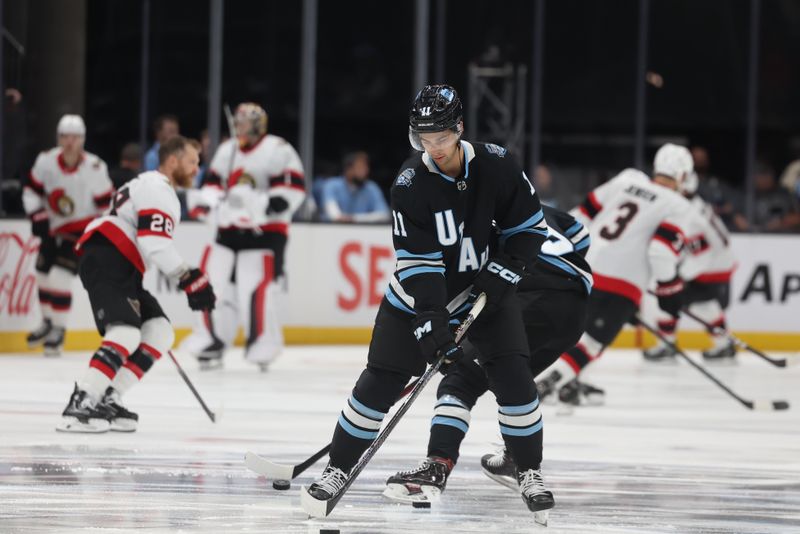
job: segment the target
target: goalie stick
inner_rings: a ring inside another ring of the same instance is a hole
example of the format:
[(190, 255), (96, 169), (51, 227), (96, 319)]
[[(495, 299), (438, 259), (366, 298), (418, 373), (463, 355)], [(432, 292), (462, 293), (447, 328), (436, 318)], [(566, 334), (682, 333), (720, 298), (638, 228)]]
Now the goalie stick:
[[(371, 460), (430, 380), (438, 371), (444, 360), (444, 354), (434, 364), (430, 365), (417, 382), (410, 393), (407, 400), (402, 404), (374, 441), (370, 445), (350, 472), (348, 479), (339, 492), (327, 500), (318, 500), (308, 494), (304, 485), (301, 489), (300, 502), (304, 510), (312, 517), (323, 518), (329, 515), (361, 472)], [(456, 343), (460, 342), (468, 329), (482, 310), (486, 302), (486, 295), (482, 292), (476, 300), (471, 311), (456, 333)]]
[(653, 327), (649, 325), (637, 317), (638, 324), (639, 324), (664, 343), (679, 355), (692, 366), (713, 382), (732, 397), (748, 409), (760, 411), (785, 410), (789, 409), (789, 402), (782, 400), (777, 400), (773, 401), (765, 400), (748, 400), (741, 397), (703, 367), (696, 363), (687, 355), (676, 346), (670, 342)]

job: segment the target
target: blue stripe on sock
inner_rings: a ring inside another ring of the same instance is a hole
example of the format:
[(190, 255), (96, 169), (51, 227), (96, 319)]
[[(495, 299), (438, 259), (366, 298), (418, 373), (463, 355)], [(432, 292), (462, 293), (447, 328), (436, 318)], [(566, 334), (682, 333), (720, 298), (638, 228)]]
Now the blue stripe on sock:
[(343, 414), (340, 414), (338, 421), (338, 424), (348, 433), (355, 437), (360, 439), (373, 440), (378, 437), (378, 431), (371, 432), (362, 430), (354, 426), (348, 421), (346, 419)]
[(526, 405), (514, 406), (500, 406), (499, 409), (500, 413), (507, 415), (521, 415), (526, 414), (534, 410), (539, 404), (539, 399), (537, 398), (532, 402)]
[(538, 420), (540, 421), (534, 425), (530, 427), (521, 428), (517, 428), (506, 426), (500, 423), (500, 430), (501, 434), (512, 436), (529, 436), (534, 434), (542, 429), (543, 424), (542, 420)]
[(370, 408), (360, 403), (352, 394), (349, 401), (352, 406), (356, 410), (362, 415), (375, 420), (382, 421), (385, 416), (385, 414), (378, 411)]
[(431, 426), (438, 425), (436, 424), (454, 427), (467, 434), (469, 426), (464, 422), (460, 420), (448, 417), (442, 416), (435, 416), (431, 422)]

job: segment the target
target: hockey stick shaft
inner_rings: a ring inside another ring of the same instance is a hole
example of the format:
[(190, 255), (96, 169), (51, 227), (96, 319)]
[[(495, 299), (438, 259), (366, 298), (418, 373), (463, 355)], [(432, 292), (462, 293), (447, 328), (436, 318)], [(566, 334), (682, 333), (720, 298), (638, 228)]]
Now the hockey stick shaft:
[(648, 324), (637, 317), (638, 323), (679, 355), (687, 362), (724, 391), (748, 409), (768, 409), (781, 410), (788, 409), (788, 403), (785, 401), (771, 401), (771, 408), (769, 408), (763, 403), (757, 403), (751, 400), (747, 400), (741, 397), (703, 367), (696, 363), (687, 355), (653, 327)]
[[(332, 443), (328, 443), (328, 444), (306, 460), (301, 463), (294, 466), (292, 478), (294, 479), (324, 456), (327, 455), (331, 448)], [(398, 397), (397, 401), (399, 401), (410, 393), (419, 381), (419, 377), (407, 385)]]
[(686, 308), (680, 311), (699, 323), (711, 332), (719, 335), (723, 335), (733, 341), (737, 346), (750, 352), (777, 367), (785, 368), (787, 365), (787, 359), (776, 359), (772, 358), (760, 351), (756, 349), (727, 330), (720, 327), (709, 324)]
[[(737, 346), (758, 356), (775, 366), (785, 368), (787, 365), (787, 361), (785, 358), (781, 359), (774, 359), (755, 348), (739, 338), (729, 331), (720, 327), (711, 325), (695, 314), (690, 311), (686, 306), (680, 311), (700, 324), (710, 332), (719, 335), (723, 335), (733, 341)], [(653, 291), (648, 291), (651, 295), (656, 296)]]
[[(358, 462), (351, 471), (347, 481), (339, 492), (327, 501), (318, 501), (325, 509), (323, 514), (312, 514), (317, 517), (329, 515), (360, 473), (371, 460), (396, 426), (411, 406), (427, 384), (438, 371), (444, 360), (444, 356), (442, 356), (424, 372), (412, 389), (407, 399), (396, 412), (377, 437), (362, 455)], [(456, 333), (455, 343), (460, 343), (469, 328), (486, 304), (486, 295), (481, 293), (473, 306), (472, 310)], [(302, 498), (306, 492), (301, 493)]]
[(181, 377), (194, 395), (209, 418), (213, 422), (215, 422), (216, 415), (210, 410), (189, 378), (182, 368), (171, 350), (167, 352), (175, 365)]

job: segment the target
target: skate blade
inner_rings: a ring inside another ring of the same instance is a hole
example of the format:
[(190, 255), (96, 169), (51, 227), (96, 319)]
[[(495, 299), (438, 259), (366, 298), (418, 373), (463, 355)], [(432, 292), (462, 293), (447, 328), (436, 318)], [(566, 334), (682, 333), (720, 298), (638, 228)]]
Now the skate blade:
[(116, 432), (133, 432), (137, 430), (138, 422), (133, 420), (127, 419), (116, 419), (111, 422), (109, 430)]
[(89, 423), (83, 423), (76, 418), (71, 416), (64, 416), (63, 421), (55, 427), (58, 432), (77, 433), (103, 433), (108, 432), (110, 428), (110, 424), (107, 420), (101, 419), (89, 419)]
[(61, 350), (60, 348), (56, 349), (51, 349), (45, 348), (44, 351), (44, 356), (47, 357), (52, 358), (59, 357), (62, 355)]
[(383, 496), (395, 502), (407, 503), (422, 502), (431, 502), (436, 501), (440, 498), (441, 490), (434, 486), (422, 486), (402, 484), (395, 483), (388, 484), (383, 493)]
[(198, 360), (199, 366), (200, 371), (209, 371), (218, 370), (223, 368), (223, 363), (222, 359), (214, 360), (203, 360)]
[(575, 406), (568, 404), (559, 402), (556, 408), (555, 412), (557, 416), (570, 416), (574, 414)]
[(516, 479), (507, 476), (499, 475), (490, 472), (484, 468), (482, 468), (483, 473), (489, 478), (494, 481), (510, 489), (516, 493), (519, 493), (519, 485)]
[(605, 404), (605, 400), (604, 396), (594, 395), (588, 395), (583, 397), (583, 405), (588, 406), (602, 406)]
[(719, 367), (732, 367), (738, 365), (738, 363), (735, 357), (728, 357), (721, 359), (708, 359), (704, 357), (703, 359), (703, 363), (710, 366)]
[(534, 512), (534, 519), (535, 523), (539, 525), (544, 527), (548, 526), (549, 514), (549, 510), (540, 511)]

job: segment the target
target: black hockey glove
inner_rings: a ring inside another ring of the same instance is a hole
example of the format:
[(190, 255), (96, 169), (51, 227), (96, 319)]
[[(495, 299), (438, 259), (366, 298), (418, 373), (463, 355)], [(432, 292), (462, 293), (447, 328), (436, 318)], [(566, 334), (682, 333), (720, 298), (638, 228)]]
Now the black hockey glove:
[(49, 219), (46, 210), (42, 209), (35, 212), (30, 215), (31, 223), (31, 233), (35, 236), (43, 240), (48, 237), (50, 228), (49, 223)]
[(465, 355), (460, 346), (456, 344), (454, 335), (449, 326), (449, 314), (445, 308), (437, 311), (420, 312), (413, 321), (414, 334), (420, 345), (421, 352), (428, 362), (434, 364), (443, 354), (445, 358), (439, 370), (444, 374), (448, 373), (452, 365)]
[(209, 311), (214, 309), (216, 298), (208, 278), (200, 269), (194, 268), (187, 271), (180, 279), (179, 286), (187, 295), (189, 307), (193, 310), (200, 310)]
[(267, 209), (266, 215), (279, 214), (287, 210), (289, 206), (288, 202), (284, 198), (280, 196), (273, 196), (269, 198), (269, 203)]
[(490, 314), (498, 309), (506, 298), (513, 295), (524, 271), (524, 263), (509, 257), (498, 256), (490, 258), (488, 262), (473, 280), (472, 297), (476, 298), (482, 292), (486, 294), (487, 300), (484, 313)]
[(676, 318), (678, 317), (683, 304), (683, 291), (684, 285), (682, 280), (677, 276), (669, 281), (657, 283), (657, 287), (655, 291), (660, 309)]

